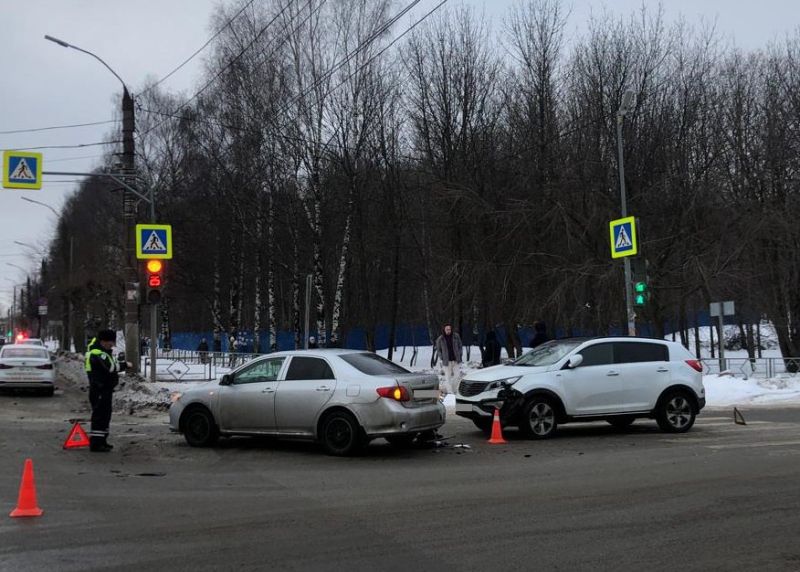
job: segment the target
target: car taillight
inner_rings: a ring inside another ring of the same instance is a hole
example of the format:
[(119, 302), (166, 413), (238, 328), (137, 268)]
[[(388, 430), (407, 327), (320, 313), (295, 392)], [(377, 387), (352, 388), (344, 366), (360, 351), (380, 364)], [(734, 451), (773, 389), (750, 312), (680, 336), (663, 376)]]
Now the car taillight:
[(10, 369), (14, 367), (12, 366), (0, 363), (0, 369)]
[(688, 365), (695, 370), (699, 372), (703, 372), (702, 362), (698, 360), (692, 359), (690, 360), (686, 360), (687, 365)]
[(385, 398), (393, 399), (401, 402), (410, 400), (410, 396), (406, 387), (398, 385), (394, 386), (377, 388), (379, 389), (376, 390), (379, 396)]
[(44, 365), (36, 366), (36, 369), (47, 370), (51, 370), (53, 369), (53, 365), (51, 364), (42, 364)]

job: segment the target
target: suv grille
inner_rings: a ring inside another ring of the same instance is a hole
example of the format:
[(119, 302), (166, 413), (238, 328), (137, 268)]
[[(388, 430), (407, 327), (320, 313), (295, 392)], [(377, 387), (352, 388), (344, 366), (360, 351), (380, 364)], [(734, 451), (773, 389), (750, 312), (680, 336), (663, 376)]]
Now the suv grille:
[(465, 380), (460, 383), (459, 389), (459, 393), (463, 396), (467, 397), (477, 395), (483, 392), (488, 384), (488, 382), (471, 381)]

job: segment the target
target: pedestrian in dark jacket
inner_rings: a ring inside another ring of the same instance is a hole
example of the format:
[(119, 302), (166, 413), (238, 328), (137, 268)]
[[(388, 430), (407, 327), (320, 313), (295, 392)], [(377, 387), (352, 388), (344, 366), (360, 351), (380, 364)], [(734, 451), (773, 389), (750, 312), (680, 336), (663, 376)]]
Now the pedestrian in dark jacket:
[(448, 324), (442, 328), (442, 333), (437, 339), (435, 343), (435, 349), (438, 356), (441, 360), (445, 377), (445, 391), (450, 394), (457, 395), (459, 380), (460, 382), (460, 365), (462, 361), (462, 341), (460, 335), (452, 330), (452, 326)]
[(531, 339), (530, 346), (531, 348), (535, 348), (540, 345), (548, 341), (549, 338), (546, 332), (546, 326), (544, 322), (540, 321), (536, 321), (534, 324), (534, 328), (535, 332), (533, 338)]
[(501, 347), (497, 339), (495, 331), (489, 331), (486, 335), (484, 345), (482, 348), (482, 363), (484, 367), (488, 367), (500, 364), (501, 356)]
[(202, 364), (207, 363), (207, 359), (209, 348), (206, 338), (202, 338), (196, 350), (199, 352), (199, 357)]
[(112, 330), (102, 330), (91, 341), (85, 355), (85, 368), (89, 381), (89, 398), (92, 410), (90, 436), (90, 452), (108, 452), (114, 447), (107, 442), (112, 411), (112, 393), (118, 382), (118, 372), (126, 370), (128, 366), (126, 362), (118, 363), (111, 353), (116, 340), (116, 333)]

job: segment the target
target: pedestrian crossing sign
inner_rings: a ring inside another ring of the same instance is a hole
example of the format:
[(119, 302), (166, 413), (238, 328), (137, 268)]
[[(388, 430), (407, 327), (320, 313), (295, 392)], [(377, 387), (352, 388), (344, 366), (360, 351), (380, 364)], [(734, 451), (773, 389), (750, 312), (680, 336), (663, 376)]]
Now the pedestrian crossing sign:
[(634, 256), (638, 254), (638, 241), (635, 217), (627, 217), (620, 219), (614, 220), (609, 223), (610, 233), (611, 255), (613, 259), (629, 256)]
[(43, 163), (42, 154), (38, 153), (17, 151), (3, 151), (3, 187), (11, 189), (34, 189), (39, 190), (42, 186), (42, 171)]
[(138, 224), (136, 227), (136, 237), (137, 259), (172, 259), (172, 248), (171, 225), (145, 224)]

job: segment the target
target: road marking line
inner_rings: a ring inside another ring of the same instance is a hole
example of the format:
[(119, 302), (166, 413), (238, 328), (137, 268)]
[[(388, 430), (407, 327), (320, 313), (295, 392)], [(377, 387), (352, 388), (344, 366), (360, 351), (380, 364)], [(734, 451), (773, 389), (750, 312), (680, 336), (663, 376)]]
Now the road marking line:
[(791, 441), (761, 442), (742, 444), (735, 444), (713, 445), (707, 445), (708, 448), (715, 449), (745, 448), (750, 448), (766, 446), (771, 447), (800, 445), (800, 440), (795, 440)]
[[(714, 422), (710, 423), (702, 422), (698, 420), (697, 426), (710, 427), (722, 426), (731, 425), (731, 426), (736, 425), (732, 419), (729, 419), (725, 422)], [(759, 421), (749, 421), (745, 424), (750, 425), (769, 425), (778, 423), (779, 422)]]

